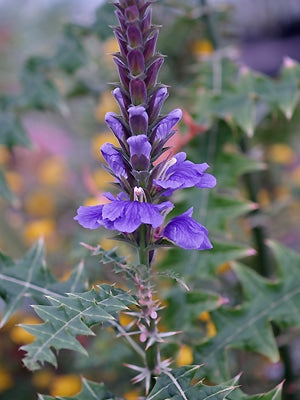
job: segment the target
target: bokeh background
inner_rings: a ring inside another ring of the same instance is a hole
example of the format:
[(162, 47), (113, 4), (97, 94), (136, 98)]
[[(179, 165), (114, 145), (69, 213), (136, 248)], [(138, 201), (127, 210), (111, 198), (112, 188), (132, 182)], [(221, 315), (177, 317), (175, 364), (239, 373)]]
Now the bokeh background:
[[(14, 258), (20, 258), (41, 235), (45, 239), (47, 263), (58, 279), (67, 279), (72, 269), (88, 253), (79, 243), (101, 244), (106, 250), (116, 245), (105, 231), (88, 232), (79, 227), (73, 219), (77, 208), (80, 204), (91, 205), (103, 201), (102, 193), (109, 190), (111, 178), (101, 166), (100, 145), (114, 139), (103, 122), (106, 111), (118, 111), (110, 93), (111, 87), (106, 83), (118, 80), (110, 54), (118, 50), (109, 25), (114, 23), (112, 7), (98, 0), (83, 2), (79, 0), (1, 0), (0, 5), (0, 97), (4, 105), (3, 96), (13, 96), (21, 92), (32, 100), (25, 106), (20, 105), (19, 118), (32, 144), (30, 148), (0, 146), (0, 164), (9, 187), (14, 196), (10, 201), (0, 198), (0, 249)], [(168, 55), (161, 73), (161, 81), (171, 86), (167, 109), (180, 106), (187, 110), (174, 144), (179, 148), (183, 147), (199, 163), (207, 159), (198, 159), (201, 133), (206, 130), (201, 114), (195, 108), (195, 92), (206, 86), (211, 76), (209, 66), (216, 69), (223, 68), (221, 58), (225, 58), (228, 66), (215, 74), (217, 89), (219, 75), (225, 73), (225, 81), (232, 78), (232, 62), (238, 69), (247, 67), (277, 79), (284, 61), (289, 65), (289, 58), (300, 61), (300, 2), (296, 0), (193, 0), (187, 1), (165, 0), (154, 6), (154, 21), (163, 25), (158, 46), (162, 53)], [(90, 362), (66, 353), (61, 353), (59, 369), (46, 368), (33, 374), (26, 371), (21, 362), (22, 354), (18, 347), (31, 341), (32, 337), (16, 324), (38, 322), (25, 299), (23, 309), (0, 331), (0, 400), (34, 400), (38, 391), (53, 395), (70, 396), (81, 390), (80, 374), (83, 370), (85, 376), (105, 381), (113, 387), (122, 367), (115, 364), (122, 360), (130, 361), (130, 352), (124, 345), (113, 340), (110, 333), (104, 333), (101, 340), (92, 341)], [(300, 250), (300, 146), (299, 141), (300, 111), (299, 104), (289, 122), (280, 111), (270, 117), (263, 108), (258, 113), (257, 129), (250, 155), (258, 162), (266, 162), (269, 167), (257, 192), (257, 200), (264, 211), (264, 227), (276, 239), (296, 250)], [(253, 373), (245, 373), (244, 384), (249, 393), (269, 389), (284, 378), (282, 362), (276, 364), (240, 353), (240, 364)], [(299, 394), (300, 356), (300, 340), (298, 331), (292, 331), (289, 337), (292, 344), (291, 361), (294, 384), (292, 389)], [(87, 257), (86, 263), (87, 273), (102, 282), (114, 280), (108, 269), (100, 270), (92, 258)], [(247, 238), (249, 234), (249, 221), (239, 221), (226, 228), (229, 237)], [(189, 346), (182, 344), (177, 351), (177, 365), (193, 363), (193, 356)], [(208, 314), (199, 315), (199, 323), (209, 337), (216, 333)], [(49, 77), (61, 96), (41, 77), (32, 81), (32, 77), (39, 68), (46, 68)], [(127, 400), (136, 400), (138, 391), (129, 389), (127, 379), (122, 379), (118, 386), (126, 392)], [(161, 265), (169, 262), (166, 254), (160, 254)], [(131, 256), (126, 248), (121, 246), (119, 251), (121, 255)], [(228, 265), (220, 263), (222, 274), (228, 272)], [(40, 87), (41, 93), (36, 93), (35, 87)], [(192, 190), (187, 196), (194, 199)]]

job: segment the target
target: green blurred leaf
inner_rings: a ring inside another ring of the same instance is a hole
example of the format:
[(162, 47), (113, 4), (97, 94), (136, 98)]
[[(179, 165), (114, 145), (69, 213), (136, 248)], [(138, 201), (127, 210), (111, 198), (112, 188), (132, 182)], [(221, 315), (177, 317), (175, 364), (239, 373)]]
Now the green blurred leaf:
[(265, 279), (252, 270), (240, 264), (234, 264), (233, 268), (242, 285), (245, 297), (245, 301), (240, 306), (233, 308), (223, 307), (210, 313), (218, 332), (216, 336), (198, 345), (195, 350), (195, 362), (205, 360), (204, 371), (208, 378), (214, 381), (225, 380), (228, 374), (226, 351), (230, 348), (236, 348), (259, 353), (267, 357), (273, 362), (278, 362), (279, 354), (270, 323), (272, 321), (283, 328), (300, 325), (300, 255), (273, 242), (272, 246), (279, 264), (279, 277), (277, 281)]
[(66, 25), (65, 27), (64, 34), (54, 56), (51, 60), (51, 64), (67, 73), (72, 74), (78, 69), (84, 65), (86, 61), (86, 53), (82, 44), (81, 36), (76, 33), (76, 28), (71, 25)]
[(16, 201), (16, 199), (14, 195), (11, 191), (5, 179), (4, 175), (0, 169), (0, 196), (1, 196), (7, 200), (7, 201), (12, 202)]
[(15, 146), (19, 146), (30, 147), (31, 143), (24, 128), (23, 127), (20, 120), (16, 114), (12, 111), (6, 110), (2, 110), (0, 113), (0, 144), (5, 146), (11, 148)]
[(97, 8), (96, 13), (96, 17), (94, 22), (92, 25), (92, 31), (94, 31), (97, 36), (102, 40), (106, 40), (108, 37), (112, 36), (112, 30), (109, 25), (116, 25), (117, 21), (114, 11), (114, 7), (112, 7), (110, 3), (106, 3)]
[(35, 336), (35, 341), (21, 348), (27, 353), (23, 361), (26, 367), (31, 370), (39, 369), (41, 365), (47, 362), (55, 366), (57, 365), (56, 357), (53, 350), (68, 349), (76, 351), (87, 356), (87, 352), (77, 339), (77, 335), (94, 335), (94, 333), (90, 328), (94, 325), (115, 320), (119, 312), (128, 308), (127, 306), (136, 302), (132, 297), (122, 290), (109, 285), (103, 284), (87, 292), (79, 293), (68, 293), (67, 297), (59, 296), (46, 296), (51, 305), (42, 306), (37, 304), (34, 309), (40, 318), (45, 321), (43, 324), (33, 325), (22, 325), (26, 330)]
[(146, 400), (192, 400), (226, 400), (228, 395), (236, 388), (237, 378), (217, 386), (207, 386), (201, 382), (194, 383), (196, 374), (199, 370), (199, 366), (185, 366), (171, 371), (167, 373), (163, 373), (157, 378), (156, 383), (150, 394), (147, 396)]
[(0, 328), (3, 327), (8, 320), (17, 310), (21, 305), (25, 296), (31, 296), (38, 304), (47, 304), (46, 296), (57, 296), (64, 297), (64, 292), (73, 292), (85, 289), (85, 278), (83, 264), (81, 263), (75, 268), (69, 280), (62, 282), (57, 281), (46, 266), (45, 262), (44, 245), (41, 239), (37, 244), (33, 246), (23, 258), (15, 263), (8, 257), (4, 254), (0, 253), (1, 257), (0, 262), (0, 295), (5, 303), (0, 324)]
[[(55, 399), (66, 400), (118, 400), (111, 392), (107, 390), (103, 384), (99, 384), (88, 380), (82, 377), (82, 386), (83, 384), (82, 390), (79, 394), (72, 397), (55, 397)], [(39, 394), (38, 400), (53, 400), (54, 397)]]

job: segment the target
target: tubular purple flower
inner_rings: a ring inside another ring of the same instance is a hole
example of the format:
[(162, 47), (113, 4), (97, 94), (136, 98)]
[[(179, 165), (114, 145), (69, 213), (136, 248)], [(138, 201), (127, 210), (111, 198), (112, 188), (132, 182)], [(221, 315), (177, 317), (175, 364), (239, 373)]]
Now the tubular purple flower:
[(144, 107), (142, 106), (133, 106), (128, 109), (129, 117), (129, 123), (131, 130), (132, 135), (147, 134), (148, 128), (148, 115)]
[(145, 62), (143, 54), (140, 49), (133, 49), (128, 52), (127, 58), (128, 62), (129, 70), (132, 76), (135, 77), (140, 75), (144, 72), (145, 66)]
[(123, 177), (126, 179), (128, 176), (125, 166), (123, 158), (118, 150), (117, 151), (111, 143), (105, 143), (101, 148), (101, 152), (108, 165), (116, 177), (119, 178)]
[(170, 240), (178, 246), (188, 250), (194, 249), (199, 250), (207, 250), (213, 247), (207, 235), (208, 233), (207, 229), (191, 217), (193, 212), (193, 208), (191, 208), (183, 214), (171, 219), (164, 229), (163, 236)]
[(147, 91), (146, 86), (143, 80), (142, 80), (138, 78), (130, 81), (129, 88), (130, 95), (132, 104), (135, 105), (145, 104), (147, 100)]
[(199, 164), (195, 164), (190, 161), (186, 161), (186, 153), (180, 152), (171, 159), (166, 162), (162, 163), (162, 167), (160, 172), (158, 178), (153, 180), (153, 183), (157, 186), (164, 189), (170, 189), (163, 194), (168, 196), (171, 195), (174, 190), (197, 186), (199, 188), (212, 188), (216, 185), (216, 181), (215, 177), (209, 174), (205, 173), (206, 169), (210, 167), (205, 163)]
[(153, 130), (152, 136), (154, 136), (154, 141), (162, 141), (167, 138), (171, 131), (174, 126), (179, 122), (182, 117), (182, 113), (181, 109), (175, 109), (172, 111), (165, 117), (159, 122)]
[(161, 67), (164, 61), (164, 57), (162, 56), (158, 56), (158, 57), (148, 68), (146, 72), (146, 76), (145, 83), (148, 90), (152, 88), (156, 85), (157, 81), (158, 74)]
[(130, 161), (133, 168), (138, 171), (144, 171), (149, 169), (150, 163), (150, 155), (152, 147), (148, 140), (147, 135), (139, 135), (128, 138), (127, 142), (129, 146), (130, 156)]
[(128, 43), (131, 48), (134, 48), (142, 46), (143, 42), (143, 39), (142, 34), (139, 28), (135, 25), (129, 25), (126, 32), (127, 36)]
[(129, 135), (125, 127), (120, 121), (118, 115), (112, 112), (108, 112), (105, 116), (105, 121), (116, 137), (119, 140), (120, 144), (124, 144)]
[(115, 88), (112, 93), (118, 104), (120, 108), (120, 110), (122, 114), (125, 119), (128, 118), (128, 110), (130, 103), (130, 102), (126, 95), (123, 93), (122, 92), (120, 88)]

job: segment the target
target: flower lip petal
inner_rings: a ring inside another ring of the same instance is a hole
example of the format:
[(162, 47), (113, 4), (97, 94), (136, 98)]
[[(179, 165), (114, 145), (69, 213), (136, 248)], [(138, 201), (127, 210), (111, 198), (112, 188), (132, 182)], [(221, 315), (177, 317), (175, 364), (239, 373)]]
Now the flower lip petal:
[(102, 215), (103, 205), (98, 205), (94, 206), (82, 206), (78, 208), (77, 213), (73, 220), (77, 220), (79, 224), (85, 228), (92, 229), (96, 229), (103, 225), (103, 219)]

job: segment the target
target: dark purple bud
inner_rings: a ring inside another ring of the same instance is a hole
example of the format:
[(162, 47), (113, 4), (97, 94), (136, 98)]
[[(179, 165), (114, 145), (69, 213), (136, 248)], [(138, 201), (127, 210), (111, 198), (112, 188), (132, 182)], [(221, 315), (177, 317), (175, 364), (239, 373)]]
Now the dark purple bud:
[(132, 135), (147, 134), (148, 126), (148, 115), (144, 107), (142, 106), (133, 106), (128, 109), (129, 117), (129, 122), (131, 130)]
[(147, 135), (139, 135), (137, 136), (133, 136), (128, 139), (127, 142), (129, 146), (130, 154), (130, 161), (132, 166), (134, 170), (139, 171), (145, 171), (149, 169), (150, 163), (150, 155), (152, 147), (148, 140)]
[(143, 43), (143, 39), (142, 34), (139, 28), (135, 25), (129, 25), (127, 29), (127, 37), (129, 45), (132, 48), (134, 48), (142, 46)]
[(120, 88), (115, 88), (112, 93), (117, 102), (124, 117), (126, 119), (128, 118), (128, 114), (127, 110), (130, 104), (130, 102), (125, 94), (123, 93), (122, 92)]
[(120, 144), (124, 144), (129, 135), (126, 129), (119, 119), (118, 115), (112, 112), (108, 112), (105, 116), (105, 121), (117, 138), (119, 140)]
[(146, 103), (147, 97), (147, 91), (146, 86), (143, 80), (142, 80), (138, 78), (130, 81), (129, 88), (131, 99), (132, 104), (135, 105), (139, 105), (145, 103)]
[(158, 36), (158, 30), (156, 30), (150, 38), (146, 41), (143, 54), (146, 61), (147, 61), (153, 56), (155, 52), (156, 44)]
[(163, 87), (159, 89), (151, 96), (148, 107), (149, 123), (151, 124), (153, 123), (160, 113), (162, 107), (165, 100), (168, 96), (168, 91), (166, 87)]
[(146, 73), (146, 77), (145, 81), (147, 89), (150, 89), (157, 83), (157, 79), (159, 71), (164, 61), (164, 57), (162, 56), (161, 55), (158, 59), (151, 64)]
[(127, 58), (129, 66), (130, 72), (133, 76), (137, 76), (144, 72), (145, 67), (145, 63), (143, 53), (138, 49), (134, 49), (130, 51), (129, 52)]
[(125, 11), (125, 17), (127, 21), (134, 22), (138, 20), (139, 18), (139, 11), (137, 7), (138, 6), (133, 5), (131, 6), (126, 8)]
[(120, 61), (121, 60), (116, 57), (113, 58), (113, 59), (118, 69), (120, 80), (123, 86), (126, 90), (129, 90), (129, 84), (128, 71), (126, 65)]
[(118, 32), (118, 28), (117, 27), (114, 31), (114, 33), (119, 45), (121, 55), (125, 58), (127, 58), (128, 51), (127, 47), (127, 43), (123, 36), (123, 35)]
[(123, 31), (127, 30), (126, 29), (126, 21), (123, 15), (120, 11), (121, 10), (116, 10), (115, 13), (116, 16)]
[[(141, 28), (143, 33), (145, 33), (150, 29), (151, 25), (152, 12), (150, 8), (145, 14), (142, 21)], [(142, 15), (144, 11), (145, 10), (141, 10)], [(149, 5), (148, 3), (147, 8)]]

